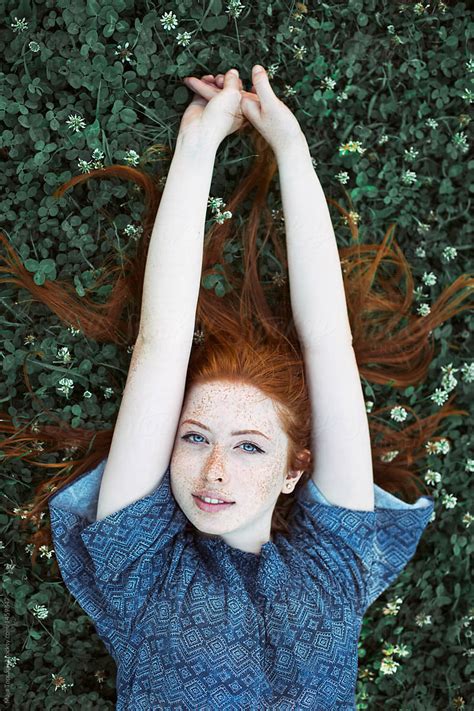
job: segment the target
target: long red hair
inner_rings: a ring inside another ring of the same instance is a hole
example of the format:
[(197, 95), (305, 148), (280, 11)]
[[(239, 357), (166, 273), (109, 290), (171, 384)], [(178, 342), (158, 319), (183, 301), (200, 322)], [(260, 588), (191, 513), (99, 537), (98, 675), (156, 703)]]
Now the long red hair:
[[(252, 166), (236, 188), (226, 207), (234, 217), (213, 225), (205, 235), (202, 278), (196, 314), (196, 329), (187, 373), (186, 390), (195, 383), (225, 378), (253, 385), (274, 400), (290, 443), (286, 467), (305, 470), (296, 487), (305, 486), (313, 467), (315, 453), (311, 451), (311, 413), (302, 351), (291, 313), (284, 230), (267, 206), (267, 193), (278, 166), (273, 153), (266, 141), (250, 126), (250, 134), (256, 156)], [(473, 305), (468, 302), (474, 281), (468, 273), (460, 276), (440, 294), (425, 317), (412, 313), (414, 300), (413, 279), (410, 268), (394, 237), (395, 224), (390, 225), (381, 244), (361, 244), (357, 226), (350, 213), (334, 200), (326, 201), (337, 209), (351, 233), (350, 246), (339, 248), (354, 349), (360, 374), (369, 382), (401, 388), (423, 383), (434, 354), (433, 329)], [(95, 283), (80, 298), (71, 282), (55, 280), (38, 286), (7, 239), (0, 233), (8, 256), (0, 256), (1, 281), (29, 291), (33, 299), (46, 305), (66, 325), (79, 329), (86, 338), (130, 348), (137, 338), (148, 244), (162, 194), (162, 180), (146, 171), (144, 163), (140, 169), (116, 164), (74, 177), (53, 193), (61, 198), (67, 190), (92, 178), (115, 178), (134, 183), (134, 191), (143, 193), (145, 205), (141, 222), (143, 231), (133, 256), (124, 256), (123, 263), (118, 265), (114, 256), (106, 258)], [(35, 529), (27, 539), (34, 544), (33, 564), (41, 545), (52, 545), (50, 529), (42, 520), (51, 494), (96, 465), (108, 454), (114, 429), (73, 427), (45, 406), (32, 390), (27, 370), (27, 356), (23, 366), (24, 381), (33, 401), (56, 424), (21, 423), (0, 411), (3, 460), (21, 459), (32, 466), (46, 469), (28, 507), (10, 514), (20, 515), (24, 527), (30, 521)], [(382, 415), (390, 408), (382, 407), (368, 413), (375, 483), (391, 493), (396, 492), (409, 501), (420, 496), (419, 479), (414, 471), (417, 460), (426, 456), (426, 442), (441, 438), (434, 436), (443, 418), (452, 415), (468, 415), (468, 411), (451, 408), (453, 396), (436, 413), (420, 419), (409, 405), (404, 405), (416, 421), (400, 431), (382, 423)], [(279, 496), (272, 520), (272, 533), (288, 531), (295, 492)], [(239, 236), (242, 247), (242, 261), (226, 259), (225, 248), (235, 248)], [(105, 304), (92, 299), (92, 293), (107, 283), (111, 290)], [(59, 463), (38, 462), (38, 450), (47, 455), (66, 452)], [(235, 216), (246, 199), (251, 204), (249, 218), (239, 224)], [(268, 250), (269, 239), (275, 252), (266, 263), (259, 256)], [(217, 287), (205, 288), (202, 281), (213, 274)], [(273, 276), (267, 271), (273, 263), (279, 265)], [(42, 358), (41, 350), (30, 354)], [(259, 231), (262, 239), (257, 250)], [(101, 209), (110, 221), (113, 217)]]

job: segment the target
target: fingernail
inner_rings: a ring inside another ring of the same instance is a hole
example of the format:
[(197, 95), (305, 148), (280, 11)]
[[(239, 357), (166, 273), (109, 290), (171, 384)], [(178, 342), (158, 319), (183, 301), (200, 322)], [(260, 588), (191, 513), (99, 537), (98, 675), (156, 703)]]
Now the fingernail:
[(230, 72), (231, 73), (237, 76), (239, 75), (239, 73), (237, 69), (233, 69), (229, 70)]
[(256, 72), (260, 71), (264, 71), (264, 68), (260, 65), (255, 65), (254, 67), (254, 71)]

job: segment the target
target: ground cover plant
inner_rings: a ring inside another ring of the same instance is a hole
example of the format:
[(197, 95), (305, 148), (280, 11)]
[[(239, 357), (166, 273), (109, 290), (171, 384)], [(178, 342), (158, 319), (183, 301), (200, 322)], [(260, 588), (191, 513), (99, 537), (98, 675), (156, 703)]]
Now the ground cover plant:
[[(119, 344), (102, 332), (99, 308), (95, 340), (57, 318), (53, 298), (47, 307), (25, 287), (20, 266), (12, 267), (9, 244), (39, 289), (58, 281), (71, 283), (78, 298), (105, 303), (113, 287), (101, 279), (107, 259), (120, 270), (140, 246), (143, 203), (138, 187), (123, 180), (89, 180), (58, 199), (53, 193), (70, 178), (116, 164), (147, 170), (163, 187), (181, 115), (191, 98), (182, 77), (223, 72), (234, 65), (248, 88), (251, 66), (258, 61), (266, 68), (279, 95), (294, 111), (308, 139), (316, 171), (327, 196), (344, 206), (345, 214), (330, 206), (339, 247), (348, 247), (355, 225), (363, 242), (379, 242), (392, 224), (414, 277), (414, 314), (426, 319), (441, 292), (470, 271), (472, 176), (470, 109), (474, 96), (473, 21), (467, 3), (394, 3), (359, 0), (320, 3), (212, 1), (157, 4), (124, 0), (5, 1), (0, 29), (0, 157), (2, 161), (0, 203), (0, 349), (3, 376), (0, 380), (2, 492), (0, 547), (2, 553), (3, 701), (12, 708), (114, 709), (116, 665), (60, 579), (51, 545), (34, 546), (47, 528), (47, 511), (29, 517), (29, 503), (47, 471), (54, 488), (54, 472), (84, 452), (76, 446), (53, 452), (35, 433), (48, 422), (91, 431), (82, 449), (93, 446), (93, 433), (110, 428), (116, 417), (132, 351), (132, 342)], [(469, 575), (472, 496), (469, 484), (474, 467), (469, 428), (474, 372), (469, 338), (473, 323), (472, 309), (467, 308), (433, 331), (435, 353), (427, 378), (417, 386), (393, 387), (362, 378), (368, 413), (384, 407), (383, 420), (401, 428), (452, 403), (460, 412), (443, 420), (441, 430), (426, 447), (420, 475), (436, 499), (435, 514), (411, 564), (365, 615), (358, 650), (357, 709), (405, 711), (469, 708), (473, 667), (472, 626), (474, 614)], [(220, 148), (208, 205), (207, 229), (233, 219), (238, 226), (246, 217), (226, 210), (227, 199), (252, 158), (250, 142), (235, 135)], [(283, 284), (286, 276), (276, 255), (267, 250), (261, 262), (262, 277)], [(221, 296), (229, 287), (221, 269), (204, 278), (204, 286)], [(278, 180), (269, 191), (269, 208), (284, 234)], [(227, 261), (239, 260), (238, 244), (228, 244)], [(9, 439), (23, 427), (24, 441)]]

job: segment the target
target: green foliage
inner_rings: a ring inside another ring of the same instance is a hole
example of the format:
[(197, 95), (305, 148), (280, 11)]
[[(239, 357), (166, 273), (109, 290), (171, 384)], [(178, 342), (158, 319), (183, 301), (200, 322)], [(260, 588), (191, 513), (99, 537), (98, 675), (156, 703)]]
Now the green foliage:
[[(74, 175), (117, 162), (140, 166), (146, 148), (157, 143), (173, 146), (182, 113), (191, 96), (180, 80), (187, 75), (216, 74), (236, 65), (247, 89), (252, 65), (260, 61), (270, 73), (276, 92), (294, 111), (308, 139), (316, 170), (327, 195), (340, 200), (346, 192), (358, 214), (361, 241), (380, 241), (390, 222), (397, 222), (397, 238), (413, 268), (420, 303), (429, 304), (458, 276), (469, 270), (469, 212), (472, 199), (472, 162), (468, 161), (474, 58), (466, 53), (473, 26), (465, 3), (378, 3), (373, 0), (342, 0), (310, 6), (272, 1), (244, 5), (182, 0), (172, 8), (128, 0), (65, 0), (30, 3), (5, 1), (0, 41), (1, 56), (0, 137), (1, 173), (0, 224), (39, 285), (58, 279), (70, 281), (81, 298), (89, 288), (96, 299), (107, 298), (109, 286), (95, 287), (103, 260), (112, 250), (118, 263), (135, 249), (141, 208), (132, 189), (120, 181), (92, 181), (55, 200), (53, 190)], [(414, 559), (394, 585), (376, 601), (364, 618), (359, 645), (358, 709), (405, 711), (466, 708), (471, 700), (468, 682), (473, 672), (472, 628), (473, 612), (468, 583), (471, 515), (468, 482), (474, 466), (465, 418), (453, 418), (444, 431), (452, 447), (445, 453), (427, 453), (425, 481), (432, 486), (437, 509)], [(115, 666), (87, 618), (50, 571), (53, 559), (44, 554), (32, 567), (18, 521), (1, 515), (2, 539), (7, 566), (2, 582), (8, 641), (10, 708), (113, 709), (115, 699)], [(2, 289), (0, 335), (3, 376), (0, 383), (0, 400), (14, 418), (18, 413), (48, 423), (36, 400), (26, 397), (21, 368), (26, 366), (33, 390), (44, 406), (74, 426), (111, 427), (117, 413), (131, 353), (90, 342), (19, 290)], [(427, 382), (401, 392), (364, 382), (365, 396), (378, 405), (408, 403), (423, 417), (440, 407), (430, 396), (443, 385), (443, 366), (455, 369), (457, 405), (466, 408), (472, 397), (472, 378), (467, 341), (474, 317), (466, 312), (433, 332), (437, 352)], [(249, 160), (249, 147), (234, 135), (219, 150), (212, 192), (227, 195)], [(6, 506), (21, 508), (42, 476), (32, 481), (31, 468), (17, 460), (3, 479)], [(203, 282), (222, 296), (228, 287), (218, 264), (216, 274)], [(282, 272), (274, 255), (263, 250), (263, 277)], [(349, 243), (349, 232), (334, 209), (334, 225), (341, 244)], [(281, 209), (277, 180), (269, 197), (276, 213)], [(226, 261), (239, 259), (238, 249), (227, 249)], [(431, 272), (438, 278), (433, 286), (422, 281)], [(38, 617), (33, 610), (47, 610), (47, 617)], [(439, 480), (429, 478), (429, 471), (440, 472)], [(51, 454), (44, 461), (62, 461)]]

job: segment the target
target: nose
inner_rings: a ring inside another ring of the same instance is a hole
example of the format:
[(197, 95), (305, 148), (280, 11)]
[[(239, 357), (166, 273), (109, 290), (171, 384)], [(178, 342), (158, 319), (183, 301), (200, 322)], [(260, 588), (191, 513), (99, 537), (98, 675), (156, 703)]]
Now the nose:
[(211, 448), (211, 451), (205, 463), (203, 474), (204, 474), (206, 478), (224, 480), (226, 479), (226, 471), (224, 459), (225, 459), (217, 444)]

